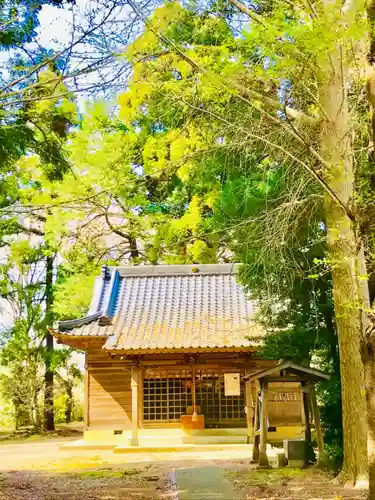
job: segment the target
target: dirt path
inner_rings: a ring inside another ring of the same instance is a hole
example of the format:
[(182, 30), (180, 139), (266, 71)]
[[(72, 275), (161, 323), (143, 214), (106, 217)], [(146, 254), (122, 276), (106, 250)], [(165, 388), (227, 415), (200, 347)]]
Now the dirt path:
[[(211, 475), (206, 475), (204, 482), (204, 500), (245, 500), (282, 499), (287, 500), (366, 499), (365, 492), (346, 490), (332, 483), (328, 476), (315, 470), (299, 471), (288, 469), (259, 471), (249, 465), (250, 452), (232, 450), (223, 452), (192, 453), (114, 454), (109, 451), (60, 451), (58, 446), (68, 439), (58, 439), (20, 442), (0, 445), (0, 500), (182, 500), (199, 497), (189, 496), (189, 488), (193, 493), (196, 488), (196, 478), (205, 471), (209, 470), (213, 471)], [(231, 494), (231, 498), (226, 498), (215, 483), (210, 489), (210, 481), (216, 483), (216, 476), (222, 478)], [(176, 481), (176, 476), (182, 478), (181, 486)]]

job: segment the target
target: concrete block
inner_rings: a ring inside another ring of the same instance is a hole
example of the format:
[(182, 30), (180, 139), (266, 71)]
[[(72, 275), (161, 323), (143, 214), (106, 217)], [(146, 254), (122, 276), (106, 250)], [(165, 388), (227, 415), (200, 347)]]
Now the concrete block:
[(279, 452), (276, 454), (276, 458), (277, 466), (278, 468), (282, 468), (286, 466), (287, 464), (287, 462), (286, 457), (284, 452)]
[(307, 449), (305, 440), (284, 440), (284, 448), (285, 456), (288, 461), (288, 466), (291, 466), (291, 463), (293, 463), (295, 467), (300, 467), (305, 465), (307, 460)]

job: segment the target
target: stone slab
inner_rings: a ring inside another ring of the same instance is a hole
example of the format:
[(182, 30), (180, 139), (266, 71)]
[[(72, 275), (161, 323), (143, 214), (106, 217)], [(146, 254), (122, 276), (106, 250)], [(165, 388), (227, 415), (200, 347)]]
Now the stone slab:
[(176, 499), (181, 500), (237, 500), (238, 498), (230, 481), (226, 479), (219, 467), (211, 466), (207, 467), (199, 467), (181, 468), (175, 469), (176, 483), (177, 490), (176, 495)]

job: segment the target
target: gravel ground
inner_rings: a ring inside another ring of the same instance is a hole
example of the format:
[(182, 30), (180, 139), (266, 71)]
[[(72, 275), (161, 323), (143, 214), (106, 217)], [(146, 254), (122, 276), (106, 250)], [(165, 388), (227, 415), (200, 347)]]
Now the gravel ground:
[(60, 451), (58, 446), (70, 438), (44, 438), (0, 445), (0, 500), (164, 500), (178, 500), (176, 485), (171, 483), (172, 472), (179, 468), (216, 466), (222, 469), (223, 473), (233, 484), (238, 495), (238, 500), (303, 500), (323, 500), (366, 499), (365, 491), (346, 489), (332, 483), (332, 477), (313, 469), (305, 471), (294, 471), (289, 469), (275, 470), (257, 470), (249, 464), (250, 453), (232, 451), (199, 453), (193, 453), (117, 454), (107, 451)]
[(364, 490), (356, 490), (349, 488), (345, 488), (339, 484), (335, 484), (333, 477), (321, 471), (312, 468), (304, 470), (294, 469), (282, 469), (260, 470), (252, 469), (248, 466), (244, 464), (237, 464), (237, 467), (230, 467), (227, 463), (226, 468), (226, 476), (232, 481), (240, 495), (239, 498), (246, 500), (300, 500), (304, 499), (309, 500), (339, 500), (350, 499), (363, 500), (367, 499), (367, 492)]
[(132, 475), (128, 475), (126, 470), (107, 470), (99, 469), (99, 470), (65, 474), (23, 471), (11, 471), (1, 475), (0, 498), (5, 500), (55, 500), (59, 499), (70, 500), (113, 500), (117, 499), (150, 500), (159, 499), (162, 493), (166, 488), (163, 479), (158, 476), (147, 475), (145, 470), (136, 469)]

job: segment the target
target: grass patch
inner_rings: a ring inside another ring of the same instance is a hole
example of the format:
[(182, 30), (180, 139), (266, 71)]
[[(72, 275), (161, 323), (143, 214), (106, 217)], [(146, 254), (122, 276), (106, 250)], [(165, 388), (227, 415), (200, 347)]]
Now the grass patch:
[(229, 480), (241, 482), (246, 482), (247, 485), (254, 486), (265, 487), (287, 482), (297, 479), (304, 479), (309, 471), (298, 469), (294, 469), (284, 468), (282, 469), (267, 469), (263, 470), (251, 469), (244, 471), (226, 471), (225, 474)]
[(43, 442), (44, 441), (48, 441), (50, 439), (55, 439), (67, 437), (76, 437), (78, 438), (82, 436), (82, 432), (78, 429), (66, 427), (62, 427), (57, 429), (54, 431), (46, 431), (40, 430), (39, 432), (32, 429), (25, 429), (18, 431), (0, 431), (0, 444), (19, 444), (24, 442), (37, 441)]
[(97, 479), (108, 478), (122, 478), (131, 477), (139, 474), (141, 472), (136, 469), (122, 470), (118, 470), (110, 469), (106, 468), (106, 469), (93, 470), (83, 471), (76, 475), (82, 478), (86, 477), (91, 478)]
[(71, 456), (69, 457), (57, 457), (58, 459), (43, 463), (38, 465), (38, 469), (52, 472), (57, 473), (65, 473), (72, 472), (76, 470), (88, 470), (86, 469), (98, 470), (98, 467), (102, 467), (108, 464), (108, 460), (106, 460), (101, 457), (96, 456), (88, 457)]
[(144, 480), (150, 482), (156, 482), (160, 480), (159, 476), (146, 476), (145, 475)]

